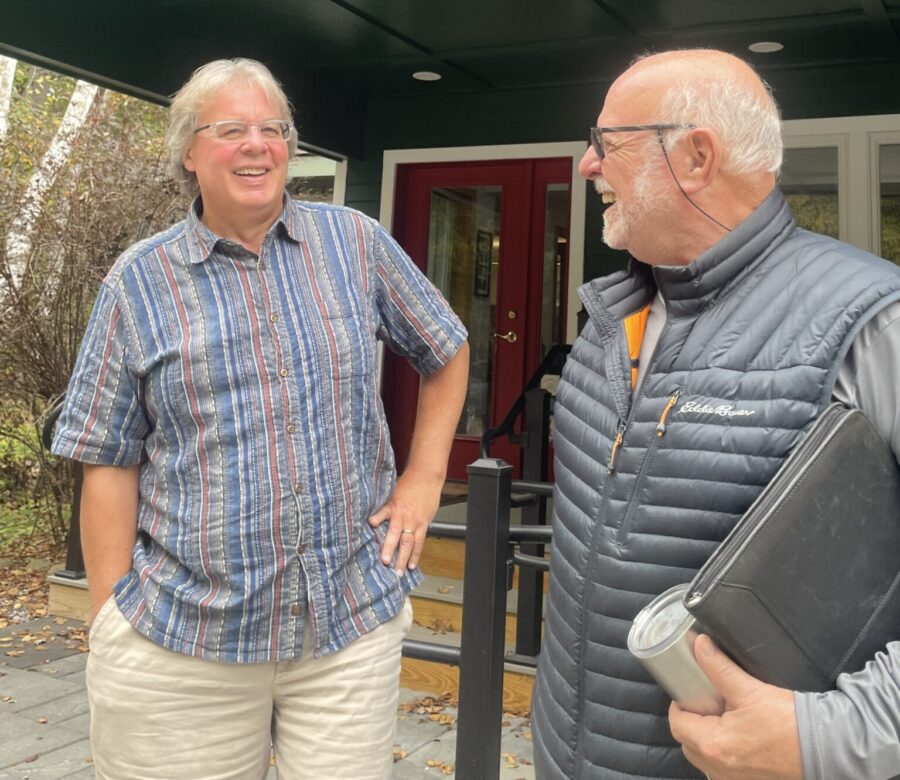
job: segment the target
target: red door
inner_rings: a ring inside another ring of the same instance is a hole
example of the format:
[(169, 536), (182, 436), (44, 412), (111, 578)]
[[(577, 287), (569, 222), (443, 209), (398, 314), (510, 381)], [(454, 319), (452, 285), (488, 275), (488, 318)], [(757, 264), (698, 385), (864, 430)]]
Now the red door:
[[(503, 420), (548, 348), (564, 334), (567, 248), (572, 161), (568, 158), (557, 159), (402, 165), (398, 167), (393, 235), (441, 291), (468, 328), (471, 351), (469, 386), (465, 405), (452, 450), (448, 474), (452, 478), (465, 479), (465, 466), (478, 458), (482, 434)], [(400, 470), (406, 462), (415, 414), (419, 379), (405, 362), (387, 354), (384, 372), (384, 401)], [(492, 444), (490, 453), (519, 467), (519, 449), (504, 437)]]

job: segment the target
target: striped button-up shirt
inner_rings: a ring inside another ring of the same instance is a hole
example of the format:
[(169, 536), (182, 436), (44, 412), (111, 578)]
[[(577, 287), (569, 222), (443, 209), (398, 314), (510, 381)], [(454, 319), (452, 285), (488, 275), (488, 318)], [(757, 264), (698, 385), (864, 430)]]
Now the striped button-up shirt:
[(466, 339), (466, 331), (440, 294), (379, 224), (352, 209), (286, 200), (285, 210), (266, 235), (258, 256), (209, 232), (192, 207), (185, 221), (129, 249), (114, 265), (99, 291), (55, 435), (53, 452), (88, 463), (124, 466), (141, 463), (137, 542), (131, 571), (115, 585), (115, 598), (123, 614), (140, 633), (170, 650), (219, 661), (254, 662), (299, 658), (305, 619), (311, 619), (317, 656), (337, 650), (394, 616), (421, 575), (414, 571), (400, 576), (379, 560), (386, 525), (372, 530), (366, 519), (391, 495), (395, 482), (395, 465), (377, 382), (377, 340), (382, 340), (426, 375), (446, 364)]

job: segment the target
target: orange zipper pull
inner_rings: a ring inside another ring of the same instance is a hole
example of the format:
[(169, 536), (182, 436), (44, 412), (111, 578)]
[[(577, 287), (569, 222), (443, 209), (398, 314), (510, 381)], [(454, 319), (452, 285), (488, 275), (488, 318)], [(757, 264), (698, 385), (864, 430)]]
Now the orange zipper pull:
[(619, 425), (617, 429), (617, 433), (612, 446), (610, 457), (607, 467), (609, 472), (613, 471), (615, 467), (615, 462), (624, 438), (625, 428), (625, 423), (620, 420)]
[(676, 404), (682, 390), (677, 390), (669, 399), (661, 415), (656, 431), (657, 436), (661, 438), (665, 434), (666, 428), (666, 419), (671, 410)]

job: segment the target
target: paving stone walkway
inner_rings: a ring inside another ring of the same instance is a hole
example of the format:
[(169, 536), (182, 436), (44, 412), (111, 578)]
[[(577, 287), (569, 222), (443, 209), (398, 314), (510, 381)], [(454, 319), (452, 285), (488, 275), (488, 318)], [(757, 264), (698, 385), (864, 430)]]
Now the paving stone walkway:
[[(87, 657), (69, 637), (77, 622), (47, 618), (0, 628), (0, 780), (86, 780), (94, 777), (88, 736), (89, 720), (84, 671)], [(393, 780), (423, 780), (427, 778), (454, 778), (456, 709), (436, 698), (436, 694), (402, 689), (398, 719)], [(504, 720), (499, 775), (504, 780), (533, 780), (531, 735), (527, 719), (509, 716)], [(275, 780), (277, 776), (274, 766), (266, 780)], [(336, 774), (330, 780), (353, 780)]]

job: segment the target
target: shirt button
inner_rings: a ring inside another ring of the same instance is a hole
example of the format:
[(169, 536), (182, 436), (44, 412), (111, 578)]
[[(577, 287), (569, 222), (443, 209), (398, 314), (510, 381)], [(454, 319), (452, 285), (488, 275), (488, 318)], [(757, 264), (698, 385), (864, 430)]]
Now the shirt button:
[(286, 427), (286, 431), (290, 434), (294, 433), (295, 428), (293, 424), (288, 424)]
[(303, 491), (303, 487), (302, 483), (296, 483), (294, 486), (294, 492), (300, 495)]
[(280, 376), (283, 377), (287, 377), (289, 374), (289, 370), (286, 368), (282, 368), (279, 372)]
[(273, 313), (272, 315), (271, 313), (270, 318), (269, 318), (272, 323), (277, 322), (279, 318), (277, 314)]
[(291, 606), (291, 615), (296, 617), (302, 615), (302, 610), (300, 605), (295, 604)]

